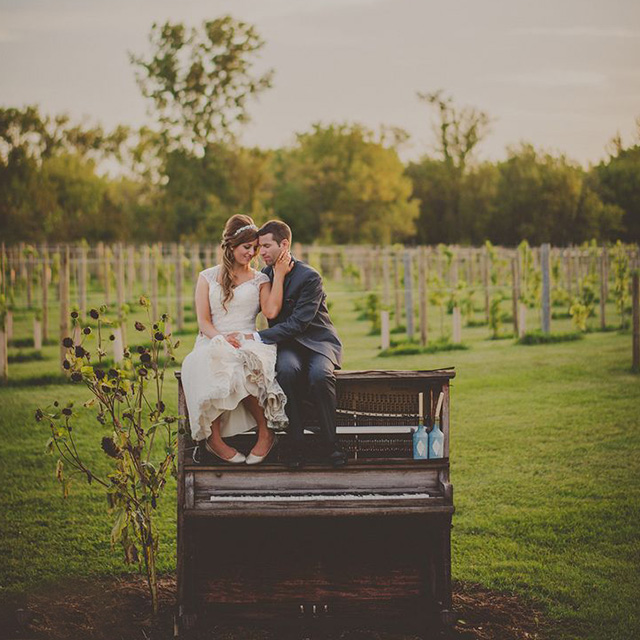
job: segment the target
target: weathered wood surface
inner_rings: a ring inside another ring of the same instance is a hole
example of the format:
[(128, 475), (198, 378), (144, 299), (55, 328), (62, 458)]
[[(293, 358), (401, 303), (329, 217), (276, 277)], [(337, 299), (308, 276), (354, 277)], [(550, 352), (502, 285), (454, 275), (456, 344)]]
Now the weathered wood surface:
[[(187, 431), (180, 439), (178, 525), (178, 598), (181, 620), (193, 621), (195, 614), (215, 611), (215, 615), (280, 621), (311, 613), (311, 617), (328, 616), (337, 622), (356, 617), (373, 621), (389, 614), (416, 622), (420, 630), (449, 620), (451, 603), (450, 535), (453, 498), (449, 475), (449, 381), (456, 375), (452, 369), (430, 371), (338, 371), (338, 406), (350, 408), (345, 412), (368, 422), (377, 417), (396, 427), (399, 438), (411, 437), (408, 426), (418, 419), (418, 392), (426, 393), (426, 418), (432, 419), (439, 394), (443, 391), (442, 425), (445, 436), (445, 458), (422, 461), (406, 458), (350, 460), (348, 466), (338, 469), (311, 463), (301, 471), (289, 471), (283, 464), (266, 462), (254, 467), (214, 464), (212, 457), (197, 465), (191, 461), (192, 443), (188, 434), (188, 418), (182, 392), (179, 401), (182, 428)], [(318, 495), (353, 494), (358, 492), (381, 494), (375, 501), (319, 499)], [(252, 495), (258, 502), (211, 502), (216, 495)], [(263, 497), (274, 495), (306, 496), (301, 501), (270, 502)], [(256, 437), (244, 434), (233, 440), (246, 446)], [(429, 494), (400, 501), (397, 494)], [(353, 437), (347, 427), (340, 437)], [(305, 435), (310, 444), (316, 435)], [(265, 540), (270, 553), (263, 553)], [(377, 437), (374, 428), (368, 434)], [(339, 424), (346, 418), (340, 413)]]

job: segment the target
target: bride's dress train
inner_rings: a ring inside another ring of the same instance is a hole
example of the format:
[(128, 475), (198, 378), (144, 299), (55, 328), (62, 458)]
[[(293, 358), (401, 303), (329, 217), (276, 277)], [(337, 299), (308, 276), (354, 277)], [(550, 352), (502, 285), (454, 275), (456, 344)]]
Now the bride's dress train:
[[(286, 397), (275, 377), (277, 347), (252, 340), (243, 340), (238, 350), (229, 344), (221, 334), (209, 339), (200, 333), (196, 340), (194, 348), (186, 357), (182, 365), (182, 381), (188, 409), (192, 438), (197, 441), (207, 438), (211, 433), (211, 422), (221, 416), (221, 436), (226, 437), (254, 429), (257, 425), (253, 417), (241, 401), (249, 395), (255, 396), (264, 411), (268, 427), (274, 430), (287, 428), (288, 421), (285, 411)], [(227, 304), (226, 311), (222, 305), (222, 288), (218, 281), (219, 266), (201, 272), (209, 284), (209, 298), (212, 321), (217, 330), (223, 333), (239, 332), (245, 334), (255, 332), (255, 321), (259, 308), (259, 291), (261, 284), (269, 281), (268, 276), (256, 271), (252, 279), (241, 284), (234, 289), (234, 296)]]

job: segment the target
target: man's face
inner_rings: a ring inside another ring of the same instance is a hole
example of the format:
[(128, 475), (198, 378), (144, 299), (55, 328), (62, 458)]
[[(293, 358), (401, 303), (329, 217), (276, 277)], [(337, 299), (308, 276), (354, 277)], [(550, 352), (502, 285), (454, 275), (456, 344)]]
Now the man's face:
[(283, 239), (281, 243), (279, 244), (274, 240), (272, 232), (264, 235), (259, 236), (260, 255), (264, 262), (267, 266), (272, 265), (277, 259), (282, 251), (289, 248), (289, 243), (287, 239)]

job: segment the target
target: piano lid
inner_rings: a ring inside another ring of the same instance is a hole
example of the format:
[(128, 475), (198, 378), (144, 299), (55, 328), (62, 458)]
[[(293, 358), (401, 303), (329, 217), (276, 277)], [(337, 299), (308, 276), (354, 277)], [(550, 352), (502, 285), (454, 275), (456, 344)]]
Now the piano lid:
[[(416, 379), (420, 380), (439, 379), (453, 379), (456, 375), (454, 367), (446, 367), (441, 369), (431, 370), (337, 370), (335, 373), (338, 378), (344, 380), (390, 380)], [(177, 371), (173, 373), (179, 381), (181, 378), (181, 372)]]

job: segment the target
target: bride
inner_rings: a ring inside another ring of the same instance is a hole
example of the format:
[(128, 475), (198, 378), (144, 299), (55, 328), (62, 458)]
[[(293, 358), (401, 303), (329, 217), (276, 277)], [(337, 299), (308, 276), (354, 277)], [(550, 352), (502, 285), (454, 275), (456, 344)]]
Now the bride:
[[(222, 264), (200, 271), (195, 292), (195, 302), (199, 331), (194, 348), (185, 358), (182, 367), (182, 379), (188, 410), (192, 436), (195, 441), (205, 440), (205, 447), (210, 453), (226, 462), (256, 464), (266, 457), (276, 442), (274, 430), (284, 429), (289, 424), (285, 412), (286, 396), (275, 378), (276, 346), (244, 338), (243, 334), (254, 334), (257, 313), (261, 310), (268, 319), (275, 318), (281, 310), (284, 277), (291, 269), (289, 253), (284, 251), (275, 264), (273, 284), (265, 274), (252, 269), (251, 262), (257, 251), (258, 239), (257, 228), (249, 216), (237, 214), (231, 217), (225, 225), (222, 241), (223, 257)], [(257, 428), (258, 437), (255, 446), (247, 457), (224, 442), (223, 438)]]

